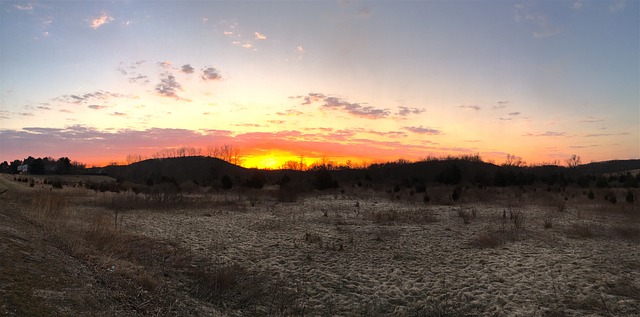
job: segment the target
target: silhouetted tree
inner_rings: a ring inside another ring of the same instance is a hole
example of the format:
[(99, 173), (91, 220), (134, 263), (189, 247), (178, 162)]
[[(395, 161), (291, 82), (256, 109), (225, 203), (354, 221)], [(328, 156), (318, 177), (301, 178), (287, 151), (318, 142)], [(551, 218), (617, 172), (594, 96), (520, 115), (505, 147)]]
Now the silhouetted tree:
[(15, 160), (10, 163), (9, 172), (10, 174), (14, 174), (18, 173), (18, 167), (23, 164), (22, 161), (18, 160)]
[(566, 160), (567, 166), (570, 168), (574, 168), (580, 165), (581, 163), (581, 157), (574, 154), (570, 158)]
[(339, 186), (338, 181), (333, 179), (331, 173), (326, 169), (320, 169), (315, 172), (315, 187), (319, 190), (324, 190), (334, 188), (338, 188)]
[(60, 157), (56, 163), (56, 165), (57, 173), (62, 174), (67, 174), (71, 171), (72, 165), (70, 159), (67, 157)]
[(39, 175), (44, 174), (45, 168), (45, 163), (43, 159), (42, 158), (38, 158), (31, 161), (29, 165), (29, 173), (32, 174)]
[(3, 161), (5, 162), (0, 163), (0, 173), (9, 173), (10, 166), (8, 162), (7, 161)]

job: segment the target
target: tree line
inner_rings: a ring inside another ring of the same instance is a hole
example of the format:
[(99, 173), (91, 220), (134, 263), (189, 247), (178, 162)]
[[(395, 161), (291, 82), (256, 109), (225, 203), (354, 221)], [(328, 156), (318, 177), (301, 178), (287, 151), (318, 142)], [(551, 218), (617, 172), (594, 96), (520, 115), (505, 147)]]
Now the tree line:
[(11, 162), (3, 161), (5, 162), (0, 163), (0, 173), (15, 174), (22, 172), (27, 172), (30, 174), (38, 175), (47, 174), (75, 174), (83, 172), (87, 168), (85, 164), (76, 161), (72, 161), (67, 157), (62, 157), (57, 160), (51, 157), (37, 158), (30, 156), (22, 160), (17, 159)]

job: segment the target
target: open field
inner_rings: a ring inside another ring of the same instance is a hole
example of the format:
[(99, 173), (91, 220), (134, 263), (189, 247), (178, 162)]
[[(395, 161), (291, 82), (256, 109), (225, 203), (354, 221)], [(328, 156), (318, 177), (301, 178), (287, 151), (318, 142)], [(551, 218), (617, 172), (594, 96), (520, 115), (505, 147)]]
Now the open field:
[[(409, 193), (390, 194), (363, 188), (351, 188), (300, 195), (294, 202), (279, 202), (269, 190), (213, 192), (206, 191), (163, 197), (161, 201), (139, 194), (102, 192), (70, 187), (52, 190), (15, 181), (3, 174), (0, 181), (8, 191), (1, 198), (0, 250), (5, 254), (0, 275), (0, 315), (34, 315), (30, 309), (57, 315), (181, 316), (185, 315), (442, 316), (632, 316), (640, 314), (640, 204), (625, 202), (626, 190), (594, 189), (594, 199), (588, 199), (588, 189), (522, 188), (465, 188), (458, 202), (448, 199), (453, 187), (428, 188), (430, 203)], [(618, 198), (615, 205), (603, 197), (613, 190)], [(28, 306), (32, 299), (39, 305)]]

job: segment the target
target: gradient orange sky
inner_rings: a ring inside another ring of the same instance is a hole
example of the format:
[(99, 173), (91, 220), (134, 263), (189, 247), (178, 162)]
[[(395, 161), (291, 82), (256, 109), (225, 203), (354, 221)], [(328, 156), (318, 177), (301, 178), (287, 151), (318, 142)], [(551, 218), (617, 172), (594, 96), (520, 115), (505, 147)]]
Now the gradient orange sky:
[(379, 162), (399, 159), (418, 160), (428, 156), (480, 154), (483, 159), (503, 162), (508, 154), (520, 156), (529, 164), (563, 160), (576, 153), (583, 162), (640, 158), (640, 10), (638, 1), (481, 1), (422, 1), (214, 2), (192, 1), (140, 2), (2, 1), (0, 27), (0, 161), (45, 156), (66, 157), (92, 165), (123, 162), (129, 153), (148, 157), (168, 148), (189, 147), (203, 148), (228, 144), (238, 148), (245, 167), (275, 167), (304, 155), (307, 165), (323, 157), (336, 162)]

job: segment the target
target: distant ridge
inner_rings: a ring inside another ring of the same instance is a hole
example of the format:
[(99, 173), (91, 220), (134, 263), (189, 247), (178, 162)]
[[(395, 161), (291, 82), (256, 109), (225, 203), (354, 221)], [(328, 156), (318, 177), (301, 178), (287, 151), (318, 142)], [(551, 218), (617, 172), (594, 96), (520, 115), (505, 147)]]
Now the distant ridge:
[[(546, 166), (500, 166), (478, 160), (458, 159), (449, 159), (412, 162), (392, 162), (372, 165), (365, 169), (353, 169), (339, 168), (330, 171), (333, 176), (341, 182), (355, 182), (367, 180), (377, 183), (396, 184), (424, 184), (433, 183), (456, 184), (463, 182), (475, 184), (501, 186), (531, 184), (538, 181), (550, 183), (558, 181), (567, 182), (581, 175), (591, 175), (596, 176), (604, 174), (619, 173), (640, 169), (640, 160), (614, 160), (584, 164), (574, 168), (550, 165)], [(291, 170), (260, 170), (241, 167), (216, 158), (199, 156), (172, 158), (150, 159), (123, 166), (109, 166), (91, 169), (91, 173), (104, 174), (123, 181), (152, 185), (169, 182), (178, 185), (189, 181), (201, 186), (209, 186), (220, 183), (221, 178), (226, 175), (236, 183), (243, 183), (257, 174), (268, 183), (276, 183), (286, 175), (298, 179), (313, 180), (313, 170), (304, 172)]]
[(600, 162), (596, 162), (580, 165), (578, 168), (582, 173), (598, 175), (600, 174), (617, 173), (629, 171), (636, 170), (640, 169), (640, 159), (633, 159), (629, 160), (613, 160)]

